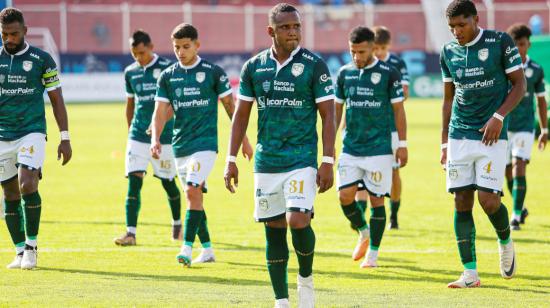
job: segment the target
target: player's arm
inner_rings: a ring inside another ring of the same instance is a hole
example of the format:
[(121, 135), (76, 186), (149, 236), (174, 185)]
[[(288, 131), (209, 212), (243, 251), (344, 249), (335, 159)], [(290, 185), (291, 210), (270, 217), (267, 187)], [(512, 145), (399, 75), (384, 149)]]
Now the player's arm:
[[(234, 115), (235, 110), (235, 106), (232, 93), (221, 98), (220, 99), (221, 102), (230, 120), (232, 120)], [(247, 137), (245, 133), (245, 135), (242, 141), (242, 155), (250, 161), (252, 159), (253, 155), (253, 150)]]
[(540, 130), (541, 132), (539, 136), (539, 142), (538, 147), (540, 151), (544, 150), (546, 146), (548, 138), (548, 130), (547, 107), (547, 103), (544, 95), (539, 96), (538, 94), (537, 97), (538, 111)]
[(236, 163), (236, 158), (239, 148), (245, 137), (249, 121), (251, 110), (253, 105), (253, 101), (239, 99), (237, 103), (236, 110), (233, 116), (230, 135), (229, 146), (229, 151), (224, 173), (225, 187), (232, 193), (236, 192), (233, 186), (238, 187), (238, 169)]
[(336, 130), (341, 129), (345, 129), (345, 120), (343, 119), (344, 115), (344, 112), (343, 103), (336, 103), (335, 106), (336, 127)]
[(345, 95), (344, 74), (344, 70), (339, 71), (335, 87), (335, 100), (334, 98), (335, 106), (335, 110), (336, 130), (340, 129), (345, 130), (345, 115), (343, 106), (344, 106), (346, 98)]
[(396, 161), (400, 167), (406, 166), (408, 159), (407, 141), (406, 132), (406, 118), (404, 106), (404, 96), (402, 84), (402, 77), (398, 71), (393, 68), (390, 72), (390, 79), (388, 85), (390, 99), (399, 142), (396, 152)]
[(159, 159), (161, 152), (161, 148), (160, 137), (167, 121), (174, 115), (172, 106), (167, 102), (156, 100), (155, 107), (152, 120), (152, 124), (151, 153), (154, 159)]
[[(319, 103), (317, 105), (322, 122), (323, 159), (323, 161), (318, 171), (317, 180), (317, 184), (319, 188), (319, 193), (323, 193), (332, 187), (334, 182), (333, 168), (335, 151), (334, 149), (336, 129), (335, 116), (334, 100), (330, 99)], [(328, 158), (332, 158), (332, 162), (324, 161)]]
[(48, 90), (48, 96), (50, 100), (56, 122), (61, 133), (61, 141), (58, 147), (58, 161), (63, 156), (62, 165), (64, 165), (69, 162), (72, 156), (72, 150), (69, 138), (68, 129), (68, 116), (64, 101), (62, 94), (61, 88), (58, 87), (52, 90)]
[(131, 97), (127, 97), (126, 108), (126, 116), (128, 129), (130, 128), (134, 113), (135, 105), (135, 100), (133, 96)]
[(444, 83), (444, 87), (443, 91), (444, 93), (443, 97), (442, 116), (441, 144), (441, 152), (440, 161), (441, 165), (445, 168), (446, 163), (447, 159), (447, 149), (450, 118), (451, 120), (452, 107), (455, 91), (455, 87), (451, 80)]

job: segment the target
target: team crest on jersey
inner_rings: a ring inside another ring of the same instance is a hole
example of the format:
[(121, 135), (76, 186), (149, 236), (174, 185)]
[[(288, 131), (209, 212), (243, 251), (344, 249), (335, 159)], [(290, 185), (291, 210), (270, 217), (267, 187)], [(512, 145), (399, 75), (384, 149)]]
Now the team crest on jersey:
[(376, 72), (374, 73), (372, 73), (371, 78), (371, 82), (376, 85), (377, 84), (381, 81), (381, 74)]
[(300, 63), (294, 63), (292, 66), (291, 72), (293, 76), (297, 77), (303, 73), (304, 69), (304, 64)]
[(355, 87), (350, 87), (349, 90), (349, 95), (352, 96), (355, 94)]
[(142, 88), (141, 84), (137, 84), (139, 85), (136, 85), (136, 91), (139, 92), (143, 89)]
[(263, 82), (262, 85), (262, 89), (263, 87), (264, 92), (268, 92), (270, 89), (270, 84), (271, 84), (269, 80), (267, 80)]
[(200, 83), (202, 83), (205, 79), (205, 73), (203, 72), (197, 72), (196, 75), (196, 81)]
[(152, 74), (155, 79), (158, 79), (161, 73), (161, 69), (157, 68), (158, 69), (154, 69)]
[(5, 79), (5, 75), (4, 74), (0, 74), (0, 83), (4, 83)]
[(457, 78), (460, 78), (458, 79), (462, 78), (464, 72), (463, 69), (460, 68), (456, 70), (456, 74)]
[(486, 61), (488, 59), (489, 55), (489, 50), (487, 48), (483, 48), (478, 51), (478, 56), (479, 60), (484, 61)]
[(181, 97), (182, 93), (182, 89), (181, 88), (177, 88), (175, 91), (175, 93), (177, 97)]
[(29, 71), (32, 69), (33, 63), (32, 61), (23, 61), (22, 64), (22, 68), (26, 71), (28, 72)]
[(531, 78), (532, 77), (534, 72), (533, 73), (533, 69), (529, 68), (528, 67), (525, 71), (525, 75), (527, 78)]

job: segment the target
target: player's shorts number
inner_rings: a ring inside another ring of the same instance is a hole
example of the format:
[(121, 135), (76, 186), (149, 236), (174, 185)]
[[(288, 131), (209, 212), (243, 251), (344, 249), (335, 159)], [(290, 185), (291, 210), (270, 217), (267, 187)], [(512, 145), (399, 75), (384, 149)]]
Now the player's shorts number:
[(289, 193), (296, 193), (303, 194), (304, 184), (304, 180), (300, 181), (295, 180), (291, 180), (290, 183)]
[(485, 170), (487, 174), (490, 174), (492, 170), (491, 168), (492, 166), (492, 162), (490, 162), (483, 167), (484, 172)]

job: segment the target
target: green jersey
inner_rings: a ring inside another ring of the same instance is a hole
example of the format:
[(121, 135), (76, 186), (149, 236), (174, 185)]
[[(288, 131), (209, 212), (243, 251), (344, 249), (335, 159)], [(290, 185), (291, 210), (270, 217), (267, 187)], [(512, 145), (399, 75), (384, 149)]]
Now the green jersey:
[[(399, 57), (392, 53), (388, 53), (386, 59), (383, 59), (384, 62), (392, 67), (393, 67), (400, 73), (401, 83), (404, 86), (408, 86), (410, 81), (410, 77), (409, 76), (407, 67), (405, 62)], [(390, 123), (392, 132), (396, 132), (396, 128), (394, 118), (393, 111), (391, 114), (391, 121)]]
[(258, 112), (258, 127), (255, 166), (255, 172), (262, 173), (281, 173), (307, 167), (317, 167), (317, 145), (318, 139), (316, 127), (317, 117), (317, 103), (334, 99), (332, 80), (327, 66), (322, 59), (308, 50), (299, 47), (294, 50), (286, 61), (281, 64), (275, 59), (271, 48), (263, 51), (246, 62), (242, 70), (240, 79), (239, 100), (251, 102), (256, 100)]
[(9, 54), (4, 48), (0, 48), (0, 141), (11, 141), (16, 140), (30, 133), (36, 132), (46, 134), (46, 127), (45, 108), (43, 95), (45, 90), (50, 91), (60, 88), (60, 83), (56, 63), (48, 53), (42, 50), (25, 43), (25, 48), (14, 55)]
[(544, 73), (542, 67), (528, 58), (527, 59), (523, 66), (527, 84), (527, 90), (523, 99), (507, 117), (509, 118), (509, 124), (508, 131), (515, 132), (534, 132), (535, 115), (534, 96), (541, 97), (545, 97), (545, 92)]
[[(455, 93), (452, 105), (452, 113), (449, 128), (449, 137), (455, 139), (461, 139), (482, 140), (483, 133), (478, 130), (482, 128), (503, 103), (508, 93), (508, 83), (507, 74), (522, 68), (521, 58), (511, 37), (507, 33), (480, 29), (478, 36), (471, 42), (463, 46), (454, 41), (444, 45), (440, 55), (440, 62), (444, 82), (453, 82), (455, 87)], [(499, 139), (507, 139), (507, 119), (505, 119), (503, 128)]]
[(218, 151), (217, 119), (218, 113), (218, 99), (233, 94), (227, 75), (220, 67), (202, 59), (198, 58), (194, 65), (184, 66), (178, 62), (172, 65), (162, 72), (157, 85), (156, 101), (170, 103), (174, 111), (175, 118), (172, 144), (175, 157), (184, 157), (200, 151)]
[(391, 154), (391, 123), (394, 119), (391, 104), (403, 101), (403, 91), (399, 72), (394, 68), (376, 59), (373, 63), (362, 69), (358, 69), (353, 62), (341, 68), (338, 74), (335, 94), (337, 103), (345, 104), (346, 112), (345, 116), (346, 126), (343, 143), (343, 152), (355, 156), (371, 156)]
[[(172, 64), (169, 60), (159, 57), (155, 54), (153, 60), (145, 66), (141, 66), (136, 62), (128, 66), (124, 71), (127, 97), (133, 97), (135, 102), (134, 112), (129, 133), (129, 138), (138, 142), (151, 143), (151, 136), (146, 133), (151, 123), (155, 105), (155, 99), (157, 81), (162, 71)], [(173, 120), (170, 120), (166, 125), (161, 135), (160, 140), (161, 144), (170, 144), (172, 139)]]

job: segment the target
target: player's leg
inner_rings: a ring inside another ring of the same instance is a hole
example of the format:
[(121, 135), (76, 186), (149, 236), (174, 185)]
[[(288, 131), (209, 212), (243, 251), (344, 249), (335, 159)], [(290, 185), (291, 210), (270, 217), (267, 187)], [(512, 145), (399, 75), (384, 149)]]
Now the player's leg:
[(514, 209), (511, 224), (511, 228), (514, 230), (519, 230), (519, 224), (525, 222), (525, 219), (528, 213), (524, 203), (527, 191), (526, 172), (526, 168), (531, 156), (531, 152), (535, 137), (533, 133), (527, 132), (514, 133), (515, 139), (512, 148), (512, 160), (513, 168), (512, 172), (513, 178), (513, 188), (512, 193)]
[(386, 223), (386, 213), (384, 203), (384, 197), (371, 194), (370, 196), (371, 206), (371, 215), (369, 220), (370, 226), (370, 244), (364, 260), (360, 266), (363, 268), (368, 268), (377, 267), (378, 253), (382, 238), (385, 229)]
[(367, 206), (368, 202), (368, 198), (369, 198), (367, 190), (364, 188), (364, 184), (358, 184), (358, 189), (355, 196), (355, 199), (358, 205), (363, 212), (364, 213), (366, 213)]
[[(21, 204), (21, 195), (19, 189), (19, 183), (17, 174), (9, 179), (2, 181), (3, 192), (5, 208), (5, 218), (6, 224), (16, 251), (16, 256), (13, 261), (7, 265), (7, 269), (12, 269), (21, 268), (21, 262), (25, 246), (24, 216)], [(13, 169), (15, 169), (15, 165), (14, 163)]]
[(508, 192), (509, 192), (511, 196), (513, 193), (513, 167), (512, 163), (513, 163), (512, 153), (513, 147), (514, 133), (510, 132), (508, 132), (508, 144), (506, 157), (507, 161), (505, 172), (505, 175)]
[(391, 212), (390, 217), (390, 222), (387, 229), (399, 229), (398, 222), (398, 213), (400, 205), (401, 199), (402, 183), (398, 167), (394, 167), (392, 173), (392, 187), (390, 195), (390, 208)]

